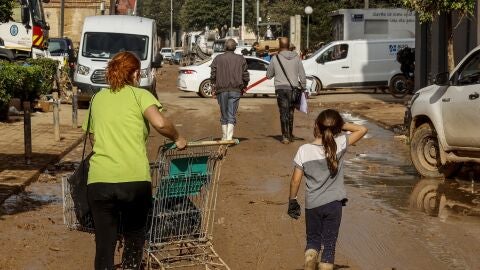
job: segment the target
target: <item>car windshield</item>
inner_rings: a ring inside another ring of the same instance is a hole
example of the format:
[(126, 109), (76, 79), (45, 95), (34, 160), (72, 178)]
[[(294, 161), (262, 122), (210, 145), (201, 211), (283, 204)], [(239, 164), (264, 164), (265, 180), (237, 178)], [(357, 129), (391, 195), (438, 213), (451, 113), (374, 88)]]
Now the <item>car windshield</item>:
[(148, 37), (139, 35), (119, 33), (114, 33), (90, 32), (85, 34), (83, 44), (82, 55), (91, 58), (111, 59), (117, 52), (128, 51), (134, 53), (142, 60), (146, 60), (148, 55)]
[(48, 47), (48, 51), (54, 56), (60, 55), (60, 54), (68, 52), (68, 49), (66, 43), (60, 40), (49, 40)]
[(163, 48), (165, 49), (161, 49), (161, 52), (166, 53), (170, 53), (173, 51), (171, 49), (167, 49)]
[(213, 51), (214, 53), (219, 52), (224, 52), (225, 50), (224, 45), (225, 47), (225, 42), (223, 41), (217, 41), (219, 42), (214, 42), (213, 47)]

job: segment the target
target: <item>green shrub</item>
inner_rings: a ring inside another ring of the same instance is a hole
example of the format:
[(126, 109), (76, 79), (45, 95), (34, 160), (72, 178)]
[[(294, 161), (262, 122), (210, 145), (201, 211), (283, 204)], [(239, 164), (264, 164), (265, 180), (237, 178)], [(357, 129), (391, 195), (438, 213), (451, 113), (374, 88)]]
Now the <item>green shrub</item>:
[(0, 64), (0, 109), (4, 108), (7, 105), (11, 98), (18, 98), (25, 101), (33, 101), (43, 95), (51, 92), (55, 73), (57, 66), (57, 61), (49, 59), (41, 59), (41, 61), (37, 61), (39, 59), (32, 61), (28, 59), (27, 64), (9, 63), (4, 62)]
[(27, 63), (33, 66), (37, 66), (41, 68), (42, 70), (43, 78), (40, 89), (38, 89), (39, 93), (39, 95), (47, 94), (51, 92), (53, 86), (53, 82), (56, 74), (59, 63), (59, 61), (51, 59), (45, 58), (39, 58), (37, 59), (29, 59), (28, 58)]

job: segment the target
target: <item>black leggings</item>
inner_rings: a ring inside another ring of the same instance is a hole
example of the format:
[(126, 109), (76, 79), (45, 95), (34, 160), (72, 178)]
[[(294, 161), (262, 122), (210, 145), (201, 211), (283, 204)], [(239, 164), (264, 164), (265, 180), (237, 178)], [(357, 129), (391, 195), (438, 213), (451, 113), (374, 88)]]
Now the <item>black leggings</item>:
[(95, 239), (96, 243), (95, 270), (111, 270), (114, 266), (114, 255), (116, 244), (118, 237), (118, 228), (121, 227), (125, 243), (122, 259), (122, 265), (123, 269), (140, 269), (146, 232), (147, 216), (150, 210), (152, 197), (151, 192), (151, 183), (147, 181), (139, 182), (115, 183), (97, 183), (89, 184), (87, 190), (89, 204), (92, 211), (95, 228)]
[(328, 263), (334, 263), (336, 244), (339, 232), (342, 214), (342, 201), (334, 201), (312, 209), (306, 209), (305, 213), (306, 217), (306, 222), (307, 244), (306, 249), (313, 249), (320, 251), (323, 245), (323, 251), (321, 257), (321, 262)]

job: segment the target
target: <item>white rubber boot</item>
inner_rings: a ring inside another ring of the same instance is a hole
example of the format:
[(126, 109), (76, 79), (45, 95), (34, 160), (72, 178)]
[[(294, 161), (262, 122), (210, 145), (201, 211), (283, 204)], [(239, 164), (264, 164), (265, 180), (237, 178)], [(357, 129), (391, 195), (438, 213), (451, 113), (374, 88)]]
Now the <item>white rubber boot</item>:
[(319, 270), (332, 270), (334, 269), (334, 265), (333, 264), (320, 262), (319, 265)]
[(234, 125), (232, 124), (228, 124), (227, 127), (227, 135), (226, 139), (228, 140), (232, 140), (233, 138), (234, 129)]
[(221, 126), (222, 128), (222, 140), (226, 140), (227, 138), (227, 125), (223, 125)]
[(305, 251), (305, 265), (304, 269), (307, 270), (317, 270), (318, 260), (318, 253), (316, 250), (312, 249), (309, 249)]

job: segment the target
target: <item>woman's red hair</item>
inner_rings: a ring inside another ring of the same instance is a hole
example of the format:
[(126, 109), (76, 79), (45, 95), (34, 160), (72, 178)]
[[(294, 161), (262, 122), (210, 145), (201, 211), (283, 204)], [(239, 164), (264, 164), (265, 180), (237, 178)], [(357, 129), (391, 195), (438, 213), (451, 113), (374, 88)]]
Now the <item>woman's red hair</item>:
[(135, 72), (140, 70), (140, 61), (135, 54), (128, 52), (120, 52), (113, 57), (109, 62), (107, 66), (106, 73), (106, 81), (110, 84), (110, 88), (114, 91), (118, 91), (126, 85), (133, 85), (135, 81), (134, 74)]

